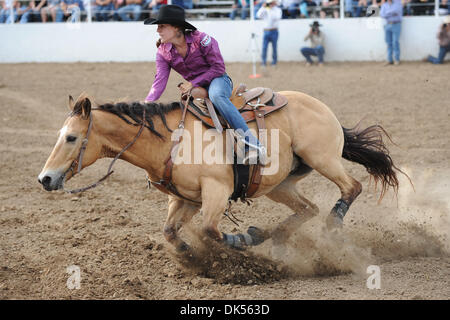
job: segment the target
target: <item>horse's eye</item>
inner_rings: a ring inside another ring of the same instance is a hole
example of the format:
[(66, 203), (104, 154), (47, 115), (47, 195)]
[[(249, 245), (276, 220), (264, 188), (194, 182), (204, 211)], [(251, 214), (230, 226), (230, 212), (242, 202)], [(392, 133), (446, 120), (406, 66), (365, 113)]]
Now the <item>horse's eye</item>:
[(69, 136), (66, 137), (66, 141), (69, 142), (74, 142), (77, 138), (77, 137), (69, 135)]

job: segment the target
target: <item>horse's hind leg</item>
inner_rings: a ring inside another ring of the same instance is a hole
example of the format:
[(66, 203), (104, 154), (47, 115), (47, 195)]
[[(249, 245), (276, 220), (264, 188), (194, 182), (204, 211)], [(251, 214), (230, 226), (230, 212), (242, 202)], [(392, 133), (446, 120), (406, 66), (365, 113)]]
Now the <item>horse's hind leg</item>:
[(167, 241), (173, 245), (179, 252), (184, 251), (188, 249), (188, 245), (178, 236), (178, 232), (185, 223), (189, 222), (199, 209), (198, 205), (191, 204), (183, 200), (181, 200), (172, 196), (169, 196), (169, 206), (168, 215), (165, 223), (164, 230), (164, 235)]
[(315, 166), (314, 169), (315, 169), (324, 176), (335, 183), (339, 188), (341, 192), (341, 198), (336, 203), (326, 221), (328, 229), (333, 229), (337, 227), (342, 227), (343, 219), (350, 206), (356, 198), (362, 192), (362, 187), (361, 183), (349, 175), (345, 170), (340, 159), (335, 160), (330, 162), (325, 166)]
[(303, 178), (300, 176), (294, 175), (288, 177), (279, 185), (265, 196), (276, 202), (284, 204), (294, 211), (294, 213), (272, 230), (271, 235), (274, 246), (283, 245), (290, 235), (304, 223), (318, 214), (319, 210), (317, 206), (301, 195), (297, 183)]

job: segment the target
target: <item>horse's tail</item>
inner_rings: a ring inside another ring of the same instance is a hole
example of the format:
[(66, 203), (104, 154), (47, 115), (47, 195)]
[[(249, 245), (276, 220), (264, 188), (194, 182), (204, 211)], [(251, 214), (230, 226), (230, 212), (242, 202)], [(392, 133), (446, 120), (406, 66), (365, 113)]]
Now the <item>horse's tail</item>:
[(368, 172), (374, 179), (376, 185), (380, 180), (382, 188), (380, 198), (380, 202), (389, 187), (394, 189), (396, 195), (398, 191), (399, 183), (395, 170), (404, 173), (395, 166), (387, 148), (383, 140), (383, 133), (392, 141), (389, 135), (381, 125), (374, 125), (362, 130), (361, 130), (358, 124), (355, 128), (349, 129), (343, 127), (344, 137), (344, 145), (342, 157), (348, 160), (358, 163), (364, 166)]

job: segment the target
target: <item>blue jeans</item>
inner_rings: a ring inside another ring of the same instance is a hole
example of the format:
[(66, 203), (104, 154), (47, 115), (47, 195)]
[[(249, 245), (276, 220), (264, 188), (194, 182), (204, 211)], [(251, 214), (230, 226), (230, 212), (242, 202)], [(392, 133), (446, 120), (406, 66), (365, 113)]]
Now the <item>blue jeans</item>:
[(239, 2), (237, 5), (237, 8), (233, 9), (231, 13), (230, 14), (230, 19), (233, 20), (235, 19), (238, 9), (241, 9), (241, 19), (244, 20), (245, 20), (247, 16), (247, 12), (249, 9), (249, 4), (246, 5), (245, 8), (242, 8), (242, 6)]
[(447, 53), (450, 52), (450, 45), (446, 47), (440, 47), (439, 54), (437, 58), (432, 56), (428, 56), (428, 61), (434, 64), (442, 64)]
[(114, 11), (114, 5), (112, 2), (108, 5), (99, 5), (95, 7), (95, 16), (97, 21), (108, 21), (110, 16), (112, 16)]
[(272, 65), (276, 65), (277, 61), (277, 42), (279, 34), (278, 30), (272, 30), (268, 31), (264, 31), (263, 40), (262, 57), (262, 61), (263, 65), (266, 65), (267, 51), (269, 43), (272, 43)]
[(257, 138), (253, 135), (248, 132), (249, 129), (245, 121), (235, 106), (231, 103), (230, 98), (232, 92), (233, 86), (232, 81), (228, 75), (225, 74), (212, 80), (209, 86), (208, 90), (208, 94), (211, 101), (222, 116), (230, 125), (234, 129), (239, 131), (242, 130), (242, 132), (246, 134), (246, 141), (255, 144), (259, 144)]
[(299, 3), (291, 3), (287, 9), (287, 10), (289, 14), (289, 18), (291, 18), (295, 19), (297, 17), (298, 13), (299, 5), (300, 7)]
[(400, 48), (399, 41), (401, 30), (401, 22), (392, 24), (387, 24), (384, 26), (385, 32), (385, 40), (387, 44), (387, 58), (388, 62), (392, 63), (393, 61), (393, 56), (396, 61), (400, 61)]
[(193, 7), (193, 1), (191, 0), (172, 0), (172, 5), (177, 5), (185, 9), (192, 9)]
[(7, 8), (9, 9), (0, 9), (0, 23), (5, 23), (10, 24), (14, 22), (17, 18), (17, 10), (15, 9), (13, 9), (13, 17), (11, 17), (11, 9)]
[(324, 47), (322, 46), (317, 46), (316, 48), (312, 48), (306, 47), (301, 48), (301, 52), (306, 59), (309, 63), (313, 63), (313, 60), (311, 59), (311, 55), (313, 56), (317, 56), (320, 63), (323, 63), (323, 56), (325, 52)]
[(35, 11), (31, 9), (29, 10), (23, 14), (20, 20), (20, 23), (28, 23), (30, 20), (32, 16), (34, 16), (33, 21), (37, 21), (36, 20), (40, 22), (41, 20), (41, 16), (39, 10)]
[[(122, 21), (138, 21), (140, 17), (141, 13), (141, 6), (137, 4), (131, 4), (123, 7), (117, 10), (117, 12)], [(129, 18), (129, 14), (133, 13), (133, 19)]]

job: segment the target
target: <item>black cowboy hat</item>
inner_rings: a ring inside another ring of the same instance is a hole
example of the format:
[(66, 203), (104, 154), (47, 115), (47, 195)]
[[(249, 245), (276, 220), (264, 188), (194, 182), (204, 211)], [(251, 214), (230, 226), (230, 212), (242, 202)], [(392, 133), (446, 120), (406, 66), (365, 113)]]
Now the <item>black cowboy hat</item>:
[(312, 27), (317, 27), (322, 26), (321, 23), (320, 25), (318, 21), (315, 21), (311, 24), (309, 25)]
[(165, 5), (160, 8), (156, 19), (152, 18), (147, 18), (149, 19), (144, 20), (144, 24), (148, 25), (151, 24), (167, 24), (179, 26), (192, 30), (198, 30), (189, 23), (185, 21), (185, 13), (184, 9), (176, 5)]

